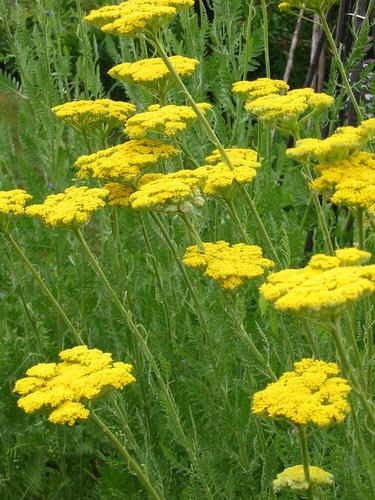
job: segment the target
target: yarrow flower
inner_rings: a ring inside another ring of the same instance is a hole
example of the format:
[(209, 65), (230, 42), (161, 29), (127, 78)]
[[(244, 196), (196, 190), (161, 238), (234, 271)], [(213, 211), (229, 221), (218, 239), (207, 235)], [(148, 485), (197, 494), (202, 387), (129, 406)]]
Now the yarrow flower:
[(155, 31), (162, 26), (170, 22), (181, 9), (185, 7), (190, 7), (194, 5), (194, 0), (129, 0), (116, 6), (106, 6), (91, 11), (84, 19), (88, 22), (98, 27), (106, 33), (134, 37), (139, 35), (146, 31)]
[(323, 93), (315, 93), (313, 89), (309, 88), (302, 88), (289, 91), (283, 95), (275, 94), (267, 95), (246, 101), (245, 108), (248, 112), (253, 114), (260, 120), (271, 124), (276, 127), (283, 129), (288, 130), (297, 122), (302, 118), (313, 112), (319, 115), (334, 103), (333, 97)]
[(266, 271), (274, 266), (274, 262), (269, 259), (263, 257), (262, 250), (259, 246), (240, 243), (232, 245), (224, 241), (219, 241), (212, 243), (203, 243), (203, 250), (196, 246), (189, 246), (186, 251), (182, 261), (186, 266), (194, 268), (201, 268), (205, 269), (204, 275), (217, 281), (220, 286), (229, 290), (234, 290), (245, 284), (248, 280), (263, 276)]
[(260, 289), (261, 295), (268, 301), (272, 302), (276, 309), (294, 314), (311, 315), (317, 315), (321, 317), (333, 318), (340, 314), (343, 309), (354, 303), (361, 298), (375, 292), (375, 265), (362, 265), (370, 260), (372, 254), (355, 248), (336, 249), (335, 256), (319, 254), (313, 256), (306, 267), (299, 269), (286, 269), (269, 275), (266, 282)]
[(316, 488), (331, 486), (334, 482), (334, 478), (332, 474), (319, 467), (310, 465), (309, 467), (310, 483), (309, 485), (305, 478), (304, 469), (303, 465), (294, 465), (296, 466), (289, 467), (277, 475), (276, 479), (273, 482), (273, 489), (275, 493), (277, 493), (283, 490), (297, 493), (306, 491), (310, 488)]
[(128, 118), (136, 112), (136, 107), (130, 103), (118, 101), (114, 101), (110, 99), (99, 99), (95, 100), (80, 100), (68, 102), (51, 108), (55, 115), (69, 125), (78, 129), (86, 129), (96, 127), (104, 123), (111, 128), (125, 124)]
[(157, 178), (146, 183), (140, 183), (140, 187), (130, 197), (130, 204), (133, 209), (154, 210), (168, 212), (191, 212), (194, 207), (200, 207), (205, 203), (199, 188), (200, 184), (200, 178), (195, 173), (195, 171), (185, 170), (181, 170), (174, 173), (159, 175)]
[(286, 93), (289, 89), (289, 85), (282, 80), (276, 80), (268, 78), (259, 78), (252, 81), (239, 81), (235, 82), (232, 86), (232, 92), (241, 96), (245, 98), (248, 102), (254, 99), (259, 97), (263, 97), (272, 94), (281, 94)]
[[(146, 112), (139, 113), (134, 116), (127, 122), (125, 130), (129, 137), (133, 139), (140, 139), (150, 134), (155, 133), (161, 134), (170, 137), (174, 137), (184, 131), (197, 120), (197, 116), (194, 110), (189, 106), (168, 105), (164, 106), (156, 105), (151, 105)], [(204, 113), (213, 107), (207, 103), (198, 103), (197, 106)]]
[(311, 189), (328, 194), (332, 202), (339, 205), (343, 204), (352, 207), (364, 209), (375, 214), (375, 154), (362, 151), (353, 154), (347, 158), (339, 160), (319, 163), (314, 167), (320, 175), (310, 183)]
[(74, 425), (78, 419), (87, 419), (91, 411), (85, 406), (86, 402), (101, 396), (104, 392), (110, 389), (120, 389), (135, 381), (132, 371), (132, 365), (121, 362), (113, 362), (111, 353), (104, 353), (98, 349), (91, 349), (83, 345), (61, 351), (59, 357), (61, 361), (57, 363), (40, 363), (28, 369), (26, 373), (27, 377), (19, 379), (15, 384), (14, 391), (22, 396), (18, 401), (17, 405), (27, 413), (33, 413), (44, 408), (52, 408), (48, 419), (51, 423)]
[(17, 189), (13, 190), (8, 190), (0, 191), (0, 216), (17, 215), (23, 215), (25, 212), (25, 206), (28, 200), (32, 199), (32, 196), (22, 189)]
[(265, 389), (257, 392), (253, 396), (251, 408), (254, 414), (274, 418), (283, 418), (298, 425), (305, 425), (312, 423), (320, 427), (325, 427), (335, 423), (340, 423), (351, 410), (347, 399), (351, 388), (347, 380), (338, 376), (339, 369), (336, 363), (327, 363), (320, 360), (306, 358), (294, 363), (294, 370), (286, 372), (275, 382), (268, 384)]
[(44, 202), (41, 204), (30, 205), (26, 210), (26, 214), (39, 217), (46, 224), (52, 227), (61, 226), (68, 226), (77, 227), (87, 222), (94, 211), (105, 206), (105, 199), (108, 194), (108, 190), (101, 188), (90, 188), (85, 186), (77, 187), (73, 186), (68, 188), (62, 193), (47, 196)]
[(111, 180), (119, 180), (130, 183), (135, 182), (145, 168), (156, 165), (162, 161), (177, 155), (180, 153), (177, 148), (160, 141), (149, 139), (133, 140), (88, 155), (84, 155), (78, 158), (74, 164), (78, 169), (78, 176), (81, 178), (92, 178)]
[[(135, 62), (125, 62), (112, 67), (107, 73), (113, 78), (127, 83), (155, 87), (155, 85), (164, 85), (173, 83), (173, 78), (164, 62), (161, 58), (150, 58), (139, 60)], [(169, 61), (174, 67), (177, 73), (182, 77), (187, 77), (192, 75), (199, 63), (198, 60), (178, 55), (168, 57)]]

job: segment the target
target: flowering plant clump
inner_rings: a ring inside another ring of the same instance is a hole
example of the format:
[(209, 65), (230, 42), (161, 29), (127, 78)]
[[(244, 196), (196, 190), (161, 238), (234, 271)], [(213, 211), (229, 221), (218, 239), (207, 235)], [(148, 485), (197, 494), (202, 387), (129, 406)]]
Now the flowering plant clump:
[(94, 211), (105, 206), (105, 199), (108, 194), (108, 190), (101, 188), (90, 188), (85, 186), (77, 187), (73, 186), (68, 188), (62, 193), (48, 196), (42, 204), (38, 204), (30, 205), (26, 210), (26, 214), (34, 216), (40, 217), (44, 223), (52, 227), (61, 226), (70, 226), (74, 227), (79, 226), (87, 222)]
[(130, 197), (130, 204), (133, 209), (154, 210), (168, 212), (191, 212), (194, 207), (200, 207), (204, 204), (204, 200), (199, 189), (200, 185), (200, 178), (195, 173), (195, 171), (181, 170), (177, 172), (158, 176), (155, 180), (147, 180), (147, 183), (141, 182), (140, 187)]
[(330, 107), (334, 101), (333, 97), (323, 93), (315, 93), (313, 89), (309, 88), (302, 88), (289, 91), (285, 95), (273, 94), (267, 95), (246, 101), (245, 108), (248, 112), (253, 114), (260, 120), (282, 129), (288, 130), (294, 126), (301, 119), (309, 114), (314, 113), (318, 115)]
[[(133, 139), (140, 139), (151, 133), (157, 133), (162, 134), (168, 137), (174, 137), (187, 129), (193, 122), (197, 120), (197, 116), (194, 110), (189, 106), (165, 105), (167, 106), (151, 105), (146, 112), (136, 114), (126, 124), (125, 130), (129, 137)], [(213, 107), (207, 103), (197, 103), (199, 109), (204, 113)]]
[(132, 371), (132, 365), (121, 362), (113, 362), (111, 353), (104, 353), (98, 349), (90, 349), (86, 346), (82, 345), (60, 352), (59, 357), (61, 361), (57, 363), (40, 363), (28, 369), (26, 373), (27, 377), (19, 379), (15, 384), (14, 391), (22, 396), (16, 404), (27, 413), (33, 413), (45, 407), (53, 409), (48, 418), (51, 423), (74, 425), (78, 419), (87, 419), (90, 413), (89, 409), (85, 406), (85, 402), (99, 397), (108, 389), (120, 389), (135, 381)]
[(161, 161), (177, 155), (180, 153), (177, 148), (163, 142), (151, 139), (145, 139), (141, 140), (133, 140), (87, 155), (83, 155), (76, 160), (75, 165), (78, 169), (78, 176), (81, 178), (92, 178), (111, 180), (120, 180), (124, 182), (134, 182), (141, 174), (143, 169), (148, 167), (157, 165)]
[(333, 485), (334, 481), (334, 478), (332, 474), (319, 467), (310, 465), (309, 468), (310, 484), (306, 480), (303, 465), (297, 465), (287, 468), (277, 475), (276, 479), (273, 482), (273, 487), (275, 494), (283, 490), (297, 493), (305, 491), (312, 487), (325, 487)]
[(294, 371), (285, 372), (276, 382), (267, 385), (265, 389), (255, 393), (252, 400), (252, 412), (257, 415), (262, 415), (272, 418), (284, 418), (298, 425), (305, 425), (312, 423), (320, 427), (324, 427), (343, 421), (350, 410), (347, 398), (351, 388), (346, 379), (338, 377), (339, 369), (336, 363), (327, 363), (320, 360), (306, 358), (294, 363)]
[[(154, 87), (156, 83), (158, 85), (171, 83), (173, 80), (166, 65), (161, 58), (149, 58), (140, 60), (133, 62), (125, 62), (112, 67), (108, 72), (109, 76), (115, 79), (128, 83)], [(199, 63), (198, 60), (178, 55), (167, 58), (181, 77), (187, 77), (192, 75)]]
[(220, 241), (212, 243), (203, 243), (203, 250), (196, 246), (191, 246), (187, 248), (182, 262), (188, 267), (205, 269), (204, 275), (216, 280), (221, 287), (230, 290), (234, 290), (245, 284), (248, 280), (263, 276), (266, 271), (274, 266), (274, 261), (263, 257), (262, 250), (259, 246), (240, 243), (232, 245), (224, 241)]
[(81, 100), (68, 102), (51, 108), (55, 115), (69, 125), (78, 129), (90, 129), (98, 126), (104, 123), (111, 128), (125, 124), (128, 118), (136, 112), (136, 107), (131, 103), (116, 101), (109, 99), (99, 99), (95, 100)]
[(361, 265), (371, 258), (371, 253), (352, 248), (336, 250), (335, 256), (319, 254), (313, 256), (306, 267), (299, 269), (286, 269), (269, 275), (266, 283), (261, 286), (260, 291), (262, 296), (267, 300), (273, 303), (276, 309), (294, 314), (315, 315), (331, 318), (335, 317), (341, 313), (343, 309), (354, 303), (360, 298), (375, 292), (375, 265)]
[(313, 190), (329, 194), (332, 202), (339, 205), (343, 204), (352, 207), (363, 208), (375, 214), (375, 154), (367, 152), (361, 151), (353, 154), (347, 158), (329, 162), (323, 162), (316, 165), (315, 168), (320, 175), (309, 184)]
[(106, 33), (132, 37), (137, 36), (145, 31), (155, 31), (163, 25), (168, 23), (182, 8), (193, 6), (194, 0), (129, 0), (116, 6), (106, 6), (91, 11), (84, 19), (88, 22), (98, 27)]
[(32, 196), (22, 189), (16, 189), (14, 190), (6, 190), (0, 191), (0, 215), (23, 215), (25, 212), (25, 206), (28, 200), (32, 199)]
[(259, 97), (263, 97), (272, 94), (285, 94), (289, 89), (289, 85), (282, 80), (276, 80), (268, 78), (259, 78), (252, 81), (239, 81), (235, 82), (232, 86), (232, 92), (241, 96), (248, 102)]

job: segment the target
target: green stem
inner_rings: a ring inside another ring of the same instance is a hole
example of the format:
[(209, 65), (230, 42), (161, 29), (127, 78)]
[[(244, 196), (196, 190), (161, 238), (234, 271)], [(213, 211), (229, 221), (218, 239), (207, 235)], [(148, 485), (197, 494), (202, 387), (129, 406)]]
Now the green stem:
[(358, 207), (356, 215), (357, 215), (357, 220), (358, 240), (358, 245), (359, 249), (363, 250), (365, 247), (365, 243), (364, 222), (364, 212), (363, 208)]
[(363, 118), (361, 110), (355, 97), (351, 86), (347, 76), (345, 68), (340, 56), (334, 39), (328, 24), (326, 16), (324, 12), (319, 12), (323, 29), (327, 38), (328, 43), (334, 55), (335, 61), (338, 68), (344, 85), (351, 101), (359, 122), (361, 122)]
[(179, 214), (186, 226), (190, 235), (197, 245), (199, 250), (201, 253), (205, 253), (204, 245), (197, 230), (194, 225), (185, 212), (179, 212)]
[(74, 336), (75, 340), (78, 344), (84, 344), (80, 334), (67, 315), (60, 304), (53, 295), (46, 283), (34, 266), (30, 261), (22, 249), (18, 244), (13, 238), (11, 234), (4, 230), (0, 230), (5, 238), (12, 246), (27, 268), (31, 273), (40, 287), (48, 298), (50, 302)]
[(168, 232), (161, 221), (157, 215), (152, 212), (150, 214), (152, 218), (155, 222), (159, 228), (162, 234), (165, 241), (172, 252), (176, 263), (179, 268), (181, 272), (185, 282), (189, 290), (195, 305), (195, 311), (197, 315), (203, 331), (203, 337), (206, 343), (209, 336), (208, 326), (202, 311), (201, 305), (197, 296), (197, 295), (184, 266), (182, 263), (176, 247), (174, 242), (171, 238)]
[[(331, 238), (329, 229), (324, 211), (317, 194), (315, 191), (311, 191), (312, 199), (317, 214), (319, 226), (322, 233), (323, 238), (325, 246), (325, 248), (329, 255), (334, 255), (334, 250)], [(306, 177), (308, 182), (311, 182), (313, 178), (310, 166), (306, 166)]]
[[(204, 114), (197, 105), (194, 99), (171, 63), (164, 49), (157, 38), (150, 33), (147, 40), (155, 47), (163, 61), (181, 89), (184, 93), (189, 103), (194, 110), (201, 122), (209, 138), (218, 150), (225, 164), (233, 171), (234, 167), (224, 147), (215, 133)], [(250, 205), (252, 213), (260, 229), (263, 239), (269, 247), (275, 260), (280, 263), (274, 248), (264, 225), (258, 212), (254, 202), (250, 199)], [(242, 193), (248, 196), (246, 189), (241, 185), (239, 184)]]
[(346, 354), (345, 348), (342, 340), (343, 336), (340, 322), (338, 319), (332, 323), (332, 329), (336, 346), (340, 364), (345, 377), (349, 380), (351, 386), (361, 402), (362, 406), (373, 426), (373, 430), (375, 431), (375, 407), (372, 401), (368, 399), (365, 389), (358, 379), (356, 372), (353, 368)]
[(249, 244), (251, 243), (248, 235), (240, 219), (236, 208), (232, 200), (230, 199), (226, 199), (225, 197), (224, 201), (232, 218), (234, 222), (238, 228), (245, 242)]
[(178, 430), (184, 441), (186, 443), (187, 439), (180, 420), (174, 399), (160, 371), (156, 361), (145, 340), (138, 326), (133, 320), (131, 312), (127, 310), (115, 291), (112, 287), (100, 264), (88, 245), (81, 231), (78, 229), (74, 232), (86, 253), (97, 275), (102, 281), (108, 293), (117, 307), (121, 315), (125, 320), (131, 332), (139, 343), (143, 353), (150, 364), (157, 379), (169, 408), (171, 414), (176, 422)]
[(131, 471), (135, 473), (140, 482), (148, 493), (149, 497), (155, 500), (161, 500), (165, 498), (164, 496), (157, 492), (157, 491), (152, 484), (148, 476), (144, 470), (134, 458), (130, 455), (128, 451), (124, 445), (101, 419), (91, 410), (90, 417), (91, 421), (101, 430), (110, 441), (124, 459), (128, 466)]
[(266, 74), (267, 78), (271, 78), (270, 62), (269, 47), (269, 28), (267, 8), (265, 0), (261, 0), (261, 6), (263, 22), (263, 32), (264, 50), (265, 60)]
[(302, 461), (303, 465), (305, 480), (308, 485), (307, 493), (307, 497), (309, 500), (313, 500), (313, 496), (311, 488), (310, 467), (310, 460), (307, 443), (307, 439), (305, 429), (303, 425), (297, 425), (298, 432), (300, 444), (300, 448)]

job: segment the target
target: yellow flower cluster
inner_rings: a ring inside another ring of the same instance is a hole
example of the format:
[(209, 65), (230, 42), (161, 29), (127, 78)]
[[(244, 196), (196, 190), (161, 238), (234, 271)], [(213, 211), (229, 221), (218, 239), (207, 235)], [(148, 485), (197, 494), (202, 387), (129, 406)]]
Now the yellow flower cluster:
[(120, 180), (124, 182), (134, 182), (141, 175), (142, 169), (158, 164), (161, 161), (179, 154), (179, 149), (160, 141), (149, 139), (142, 140), (132, 140), (94, 153), (89, 155), (83, 155), (76, 160), (75, 165), (78, 169), (78, 176), (82, 178), (95, 177), (93, 178), (112, 180)]
[(278, 5), (280, 10), (287, 10), (291, 8), (296, 8), (300, 9), (303, 8), (311, 11), (317, 13), (326, 13), (338, 0), (303, 0), (305, 1), (297, 0), (291, 0), (287, 2), (282, 2)]
[(315, 191), (333, 193), (330, 198), (332, 202), (339, 205), (344, 204), (352, 207), (363, 208), (375, 214), (375, 153), (361, 152), (357, 152), (345, 159), (328, 162), (319, 163), (315, 167), (320, 175), (310, 183), (310, 187)]
[(250, 101), (256, 98), (265, 96), (273, 94), (281, 94), (286, 93), (289, 89), (289, 85), (282, 80), (276, 80), (268, 78), (259, 78), (253, 81), (239, 81), (235, 82), (232, 86), (232, 92), (239, 95), (243, 97), (248, 101)]
[(283, 95), (275, 94), (266, 95), (246, 102), (245, 109), (256, 116), (260, 120), (271, 123), (275, 126), (282, 128), (288, 128), (288, 122), (297, 121), (308, 114), (313, 112), (317, 113), (321, 113), (333, 104), (334, 98), (324, 93), (315, 93), (313, 89), (309, 88), (298, 89), (292, 90)]
[[(113, 78), (128, 83), (149, 86), (153, 86), (157, 83), (161, 84), (172, 80), (169, 70), (161, 58), (148, 58), (129, 63), (127, 62), (119, 64), (111, 68), (107, 73)], [(182, 77), (187, 77), (193, 74), (199, 62), (195, 59), (177, 55), (169, 57), (169, 60), (174, 67), (177, 73)]]
[(0, 191), (0, 214), (7, 215), (23, 215), (25, 212), (25, 206), (28, 200), (29, 200), (33, 197), (24, 190), (20, 189), (14, 189), (16, 190)]
[(84, 402), (99, 397), (105, 391), (109, 389), (120, 389), (136, 380), (132, 374), (132, 365), (121, 362), (113, 362), (111, 353), (104, 353), (98, 349), (90, 349), (86, 346), (82, 345), (60, 352), (59, 357), (61, 361), (57, 363), (40, 363), (28, 369), (26, 373), (27, 377), (19, 379), (15, 384), (14, 391), (22, 396), (18, 401), (18, 406), (27, 413), (33, 413), (45, 407), (53, 409), (48, 418), (51, 423), (74, 425), (78, 419), (87, 419), (91, 411), (85, 407)]
[(276, 479), (273, 482), (273, 488), (275, 493), (285, 490), (293, 492), (302, 492), (307, 490), (311, 487), (323, 487), (330, 486), (334, 483), (334, 479), (333, 475), (321, 468), (316, 466), (309, 466), (310, 484), (306, 482), (303, 465), (294, 465), (296, 466), (289, 467), (277, 475)]
[(129, 0), (116, 6), (106, 6), (91, 11), (84, 19), (88, 22), (98, 27), (106, 33), (128, 36), (137, 36), (145, 31), (155, 31), (161, 26), (167, 23), (184, 7), (190, 7), (194, 4), (194, 0)]
[(94, 211), (105, 206), (104, 200), (108, 194), (108, 190), (101, 188), (89, 188), (85, 186), (77, 187), (73, 186), (68, 188), (62, 193), (48, 196), (42, 204), (29, 205), (26, 210), (26, 214), (34, 216), (40, 217), (44, 223), (52, 227), (59, 226), (78, 226), (87, 222)]
[(129, 207), (130, 205), (130, 195), (135, 192), (135, 188), (127, 184), (124, 184), (112, 182), (104, 185), (104, 187), (108, 192), (108, 205), (112, 206)]
[(181, 170), (174, 173), (158, 175), (154, 180), (147, 179), (147, 182), (140, 182), (140, 188), (130, 196), (130, 204), (133, 209), (154, 210), (169, 212), (190, 212), (195, 207), (202, 207), (204, 200), (199, 189), (200, 179), (193, 171), (187, 170)]
[(235, 187), (238, 184), (249, 183), (256, 177), (256, 169), (246, 166), (241, 166), (231, 169), (225, 163), (219, 163), (216, 165), (208, 165), (202, 166), (194, 170), (195, 174), (202, 179), (202, 184), (201, 188), (204, 193), (209, 196), (221, 196), (225, 198), (230, 198), (232, 195), (231, 189)]
[[(248, 148), (229, 148), (224, 150), (225, 151), (231, 163), (234, 168), (241, 167), (248, 167), (254, 169), (258, 168), (260, 164), (258, 160), (258, 155), (256, 151), (252, 149)], [(223, 159), (219, 150), (216, 149), (209, 155), (205, 158), (206, 162), (212, 165), (216, 165), (222, 163)]]
[(234, 290), (243, 285), (250, 279), (256, 278), (262, 276), (266, 271), (274, 266), (274, 262), (263, 257), (262, 250), (259, 246), (240, 243), (232, 245), (224, 241), (220, 241), (212, 243), (203, 243), (204, 253), (198, 246), (192, 246), (188, 247), (183, 258), (183, 262), (186, 266), (194, 268), (205, 268), (204, 274), (209, 277), (217, 281), (221, 287), (230, 290)]
[[(197, 118), (195, 111), (190, 106), (168, 105), (164, 106), (156, 105), (151, 105), (146, 112), (136, 114), (127, 122), (125, 130), (129, 137), (133, 139), (139, 139), (144, 137), (151, 133), (157, 133), (165, 135), (169, 137), (174, 137), (188, 128)], [(204, 113), (213, 107), (207, 103), (197, 103), (199, 109)]]
[(136, 112), (136, 107), (131, 103), (116, 101), (109, 99), (99, 99), (95, 100), (81, 100), (69, 102), (53, 107), (52, 110), (57, 117), (60, 118), (69, 125), (81, 129), (92, 128), (104, 123), (111, 127), (113, 127), (125, 124), (128, 118)]
[(337, 376), (339, 372), (337, 363), (327, 363), (320, 360), (306, 358), (294, 363), (294, 370), (286, 372), (275, 382), (268, 384), (266, 388), (254, 394), (252, 402), (252, 413), (259, 415), (264, 415), (271, 418), (284, 418), (298, 425), (306, 425), (311, 422), (320, 427), (324, 427), (334, 423), (340, 423), (350, 411), (350, 407), (347, 398), (351, 388), (346, 379)]
[(339, 314), (343, 308), (348, 306), (364, 296), (375, 292), (375, 265), (361, 266), (371, 258), (371, 253), (353, 248), (335, 250), (335, 256), (320, 254), (314, 255), (306, 267), (299, 269), (286, 269), (269, 275), (266, 283), (261, 286), (260, 291), (263, 297), (274, 304), (276, 309), (294, 314), (315, 315), (333, 317)]

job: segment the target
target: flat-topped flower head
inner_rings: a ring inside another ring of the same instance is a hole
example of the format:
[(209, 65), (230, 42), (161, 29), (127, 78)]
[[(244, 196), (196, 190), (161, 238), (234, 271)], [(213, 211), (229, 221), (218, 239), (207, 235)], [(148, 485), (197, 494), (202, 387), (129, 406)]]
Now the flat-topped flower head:
[(174, 173), (158, 175), (157, 178), (146, 183), (140, 182), (140, 187), (130, 197), (130, 204), (133, 209), (149, 210), (153, 210), (165, 212), (182, 212), (187, 213), (192, 211), (194, 207), (200, 207), (205, 203), (200, 190), (200, 178), (196, 175), (194, 170), (181, 170)]
[(111, 353), (104, 353), (98, 349), (90, 349), (86, 346), (82, 345), (60, 352), (59, 357), (61, 361), (57, 363), (40, 363), (28, 369), (26, 373), (27, 377), (19, 379), (15, 384), (14, 391), (22, 396), (18, 401), (17, 405), (27, 413), (33, 413), (44, 408), (52, 410), (48, 419), (51, 423), (74, 425), (78, 419), (85, 419), (89, 417), (90, 411), (85, 405), (88, 400), (99, 398), (104, 392), (113, 389), (120, 389), (135, 381), (132, 371), (132, 365), (121, 362), (113, 362)]
[(133, 37), (139, 36), (147, 31), (154, 32), (164, 25), (170, 22), (182, 8), (193, 6), (194, 0), (129, 0), (116, 6), (106, 6), (91, 11), (84, 19), (88, 22), (98, 27), (106, 33), (124, 36)]
[(310, 488), (314, 489), (331, 486), (334, 482), (334, 478), (332, 474), (319, 467), (310, 465), (309, 468), (310, 483), (307, 483), (305, 476), (303, 465), (294, 465), (296, 466), (289, 467), (277, 475), (276, 479), (273, 482), (273, 489), (275, 493), (282, 491), (287, 491), (297, 493), (301, 493), (305, 492)]
[(108, 194), (108, 190), (101, 188), (90, 188), (85, 186), (77, 187), (73, 186), (68, 188), (62, 193), (47, 196), (44, 202), (41, 204), (30, 205), (26, 210), (27, 215), (39, 217), (47, 225), (53, 227), (62, 226), (78, 227), (88, 221), (94, 211), (105, 206), (105, 199)]
[(310, 88), (302, 88), (289, 91), (283, 95), (276, 94), (272, 94), (249, 100), (245, 104), (245, 109), (256, 116), (258, 120), (266, 122), (276, 127), (287, 129), (293, 124), (308, 114), (312, 113), (319, 114), (331, 106), (334, 101), (333, 97), (323, 93), (317, 94)]
[(298, 425), (314, 424), (320, 427), (325, 427), (342, 421), (350, 411), (348, 396), (351, 388), (347, 380), (338, 376), (339, 369), (336, 363), (327, 363), (320, 360), (306, 358), (294, 363), (294, 370), (286, 372), (275, 382), (268, 384), (266, 388), (254, 394), (251, 407), (253, 413), (271, 418), (278, 418), (285, 419)]
[(268, 269), (274, 267), (274, 262), (269, 259), (263, 257), (262, 249), (258, 246), (245, 244), (241, 243), (232, 245), (224, 241), (220, 241), (212, 243), (203, 243), (203, 250), (196, 246), (191, 246), (187, 248), (182, 262), (188, 267), (204, 269), (204, 274), (209, 277), (217, 281), (222, 288), (230, 290), (234, 290), (247, 283), (248, 280), (263, 276)]
[(260, 291), (262, 296), (273, 304), (276, 309), (293, 314), (299, 314), (309, 316), (319, 316), (319, 318), (333, 319), (342, 313), (349, 306), (363, 297), (375, 292), (375, 265), (364, 265), (371, 257), (370, 253), (355, 248), (337, 249), (334, 256), (319, 254), (313, 256), (306, 267), (299, 269), (286, 269), (269, 275), (265, 284), (261, 286)]
[(353, 154), (347, 158), (331, 161), (326, 161), (315, 165), (315, 168), (320, 175), (310, 183), (310, 187), (315, 191), (321, 192), (329, 195), (331, 201), (338, 205), (345, 205), (349, 207), (359, 208), (367, 210), (372, 213), (375, 213), (375, 154), (367, 152), (361, 151)]
[(145, 168), (154, 167), (164, 160), (178, 155), (181, 152), (175, 147), (160, 141), (151, 139), (143, 139), (141, 140), (132, 140), (88, 155), (84, 155), (78, 158), (74, 164), (78, 169), (78, 176), (81, 178), (94, 178), (126, 182), (131, 183), (135, 182)]
[[(231, 163), (234, 168), (241, 167), (248, 167), (254, 169), (258, 168), (260, 166), (260, 162), (258, 160), (258, 155), (256, 151), (250, 148), (226, 148), (225, 151), (230, 160)], [(222, 156), (219, 150), (215, 149), (212, 153), (205, 158), (206, 162), (212, 165), (216, 165), (223, 162)]]
[(286, 93), (289, 89), (289, 85), (282, 80), (276, 80), (268, 78), (259, 78), (252, 81), (239, 81), (235, 82), (232, 86), (232, 92), (239, 95), (249, 101), (259, 97), (263, 97), (272, 94), (281, 94)]
[(218, 197), (228, 199), (233, 198), (234, 190), (238, 184), (244, 184), (252, 182), (256, 175), (256, 169), (246, 166), (240, 166), (232, 169), (222, 162), (215, 165), (207, 165), (199, 167), (193, 171), (202, 179), (202, 190), (207, 196)]
[(25, 213), (25, 209), (26, 203), (33, 197), (22, 189), (15, 189), (13, 190), (8, 190), (0, 191), (0, 217), (5, 216), (23, 215)]
[(87, 129), (94, 128), (102, 124), (106, 124), (109, 128), (113, 128), (117, 126), (125, 125), (128, 118), (136, 112), (136, 107), (130, 103), (118, 101), (114, 101), (110, 99), (97, 99), (95, 100), (82, 100), (72, 101), (53, 107), (52, 110), (57, 117), (62, 119), (66, 123), (71, 126), (78, 129)]
[[(126, 62), (116, 65), (108, 71), (109, 76), (126, 83), (135, 84), (151, 87), (163, 85), (172, 84), (173, 78), (164, 62), (161, 58), (150, 58), (139, 60), (135, 62)], [(169, 60), (180, 77), (187, 77), (192, 75), (199, 63), (198, 60), (178, 55), (168, 57)]]
[(309, 138), (298, 140), (296, 146), (287, 150), (288, 157), (300, 161), (313, 160), (323, 162), (346, 158), (355, 152), (360, 150), (366, 144), (366, 135), (361, 131), (360, 127), (345, 126), (337, 129), (334, 134), (325, 139)]
[[(133, 139), (140, 139), (150, 134), (160, 134), (172, 138), (182, 133), (198, 119), (196, 113), (190, 106), (168, 105), (165, 106), (151, 105), (146, 112), (139, 113), (133, 116), (126, 124), (125, 130), (129, 137)], [(207, 103), (198, 103), (197, 105), (202, 112), (205, 113), (213, 106)]]

